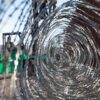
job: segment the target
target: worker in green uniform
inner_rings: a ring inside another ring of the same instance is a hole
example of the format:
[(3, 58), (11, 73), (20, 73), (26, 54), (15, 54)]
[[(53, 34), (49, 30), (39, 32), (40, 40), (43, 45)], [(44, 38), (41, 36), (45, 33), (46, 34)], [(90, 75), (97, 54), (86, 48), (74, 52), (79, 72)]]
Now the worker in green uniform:
[[(17, 50), (13, 43), (12, 41), (11, 43), (11, 38), (12, 37), (8, 36), (6, 44), (6, 53), (9, 53), (6, 55), (8, 59), (7, 58), (7, 62), (4, 63), (6, 63), (8, 67), (7, 68), (8, 73), (13, 73), (14, 69), (14, 61), (16, 58), (16, 54)], [(7, 56), (8, 55), (10, 56)], [(5, 59), (6, 59), (6, 58), (5, 57)]]

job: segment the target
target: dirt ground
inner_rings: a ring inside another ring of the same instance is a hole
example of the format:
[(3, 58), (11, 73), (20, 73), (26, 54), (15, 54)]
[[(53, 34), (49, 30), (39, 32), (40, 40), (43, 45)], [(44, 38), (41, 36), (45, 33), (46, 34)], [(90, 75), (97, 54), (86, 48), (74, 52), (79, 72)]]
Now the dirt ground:
[[(2, 75), (0, 75), (0, 100), (2, 100), (4, 97), (4, 100), (11, 100), (9, 98), (13, 96), (11, 86), (11, 75), (9, 75), (4, 81), (4, 76)], [(4, 91), (3, 92), (3, 90), (4, 90)]]

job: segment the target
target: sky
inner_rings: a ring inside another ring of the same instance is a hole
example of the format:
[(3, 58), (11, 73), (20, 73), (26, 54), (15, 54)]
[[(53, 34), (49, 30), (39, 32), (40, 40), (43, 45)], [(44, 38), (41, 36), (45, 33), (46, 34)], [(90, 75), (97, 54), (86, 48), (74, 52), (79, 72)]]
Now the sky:
[[(16, 21), (17, 20), (16, 17), (14, 18), (12, 18), (7, 21), (7, 23), (3, 28), (1, 27), (0, 31), (0, 45), (2, 45), (2, 33), (7, 33), (5, 32), (9, 33), (7, 32), (12, 32), (15, 20)], [(57, 6), (59, 6), (65, 2), (69, 0), (57, 0)], [(7, 5), (7, 2), (9, 5), (9, 2), (13, 1), (11, 0), (5, 0)], [(5, 23), (3, 23), (1, 24), (0, 25), (1, 26), (4, 24)]]

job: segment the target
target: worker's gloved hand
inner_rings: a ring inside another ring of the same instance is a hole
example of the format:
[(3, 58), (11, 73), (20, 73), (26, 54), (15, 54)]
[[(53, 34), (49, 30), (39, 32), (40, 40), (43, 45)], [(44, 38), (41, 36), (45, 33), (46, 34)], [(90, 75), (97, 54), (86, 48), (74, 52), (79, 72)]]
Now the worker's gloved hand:
[(13, 60), (10, 56), (8, 59), (8, 62), (12, 62)]

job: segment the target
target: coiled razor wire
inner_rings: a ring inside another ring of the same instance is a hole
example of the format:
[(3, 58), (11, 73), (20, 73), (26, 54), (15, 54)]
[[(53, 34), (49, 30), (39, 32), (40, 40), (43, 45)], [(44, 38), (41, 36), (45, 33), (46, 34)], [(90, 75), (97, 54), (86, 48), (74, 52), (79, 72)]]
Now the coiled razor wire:
[[(100, 98), (100, 68), (100, 17), (99, 13), (100, 9), (100, 1), (99, 3), (87, 0), (81, 1), (83, 0), (75, 2), (73, 1), (68, 2), (64, 4), (56, 10), (44, 21), (39, 30), (36, 36), (38, 40), (34, 40), (33, 42), (33, 46), (35, 42), (35, 48), (33, 52), (34, 54), (34, 51), (36, 56), (34, 65), (33, 66), (29, 64), (27, 67), (27, 75), (31, 73), (28, 70), (29, 66), (35, 67), (35, 72), (36, 76), (32, 76), (31, 80), (29, 76), (29, 78), (27, 82), (29, 87), (30, 94), (31, 94), (34, 100), (99, 100)], [(44, 56), (45, 58), (46, 59), (41, 59), (40, 56)]]
[[(69, 1), (63, 4), (47, 15), (43, 20), (42, 24), (38, 25), (38, 27), (35, 26), (37, 26), (37, 22), (41, 21), (41, 13), (35, 18), (31, 15), (34, 10), (34, 8), (32, 12), (33, 5), (32, 7), (29, 13), (30, 16), (26, 17), (26, 21), (27, 20), (25, 24), (21, 23), (23, 19), (18, 22), (20, 22), (19, 26), (25, 25), (24, 26), (23, 31), (21, 35), (21, 40), (19, 44), (23, 43), (24, 42), (26, 47), (28, 47), (28, 55), (34, 57), (34, 59), (32, 59), (28, 60), (25, 66), (25, 73), (21, 74), (21, 76), (19, 80), (20, 85), (19, 86), (21, 95), (23, 99), (30, 100), (99, 100), (100, 98), (100, 43), (100, 2), (96, 0), (83, 0), (77, 1), (73, 0), (69, 0)], [(35, 10), (39, 9), (39, 8), (42, 3), (43, 2), (36, 1), (38, 2), (38, 6)], [(35, 0), (34, 2), (33, 0), (32, 5), (34, 4)], [(47, 8), (50, 6), (48, 4)], [(52, 0), (53, 3), (54, 0)], [(17, 25), (14, 26), (17, 27)], [(24, 19), (24, 14), (23, 17)]]

